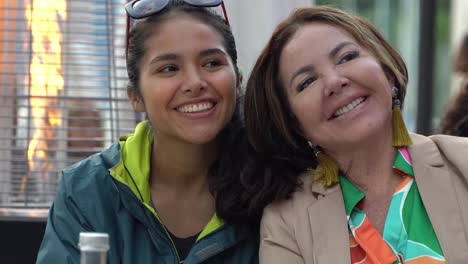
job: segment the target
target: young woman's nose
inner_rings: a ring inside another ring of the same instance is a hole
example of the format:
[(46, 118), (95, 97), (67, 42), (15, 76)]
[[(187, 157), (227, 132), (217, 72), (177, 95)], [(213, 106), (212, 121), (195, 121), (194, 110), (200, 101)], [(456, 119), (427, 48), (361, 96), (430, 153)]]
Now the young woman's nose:
[(185, 73), (185, 77), (183, 85), (183, 92), (192, 96), (196, 96), (201, 93), (200, 92), (206, 88), (207, 84), (203, 77), (199, 71), (195, 69), (188, 69)]
[(331, 96), (340, 93), (343, 88), (349, 85), (349, 79), (341, 74), (337, 71), (336, 70), (332, 70), (325, 74), (323, 76), (325, 86), (324, 91), (326, 96)]

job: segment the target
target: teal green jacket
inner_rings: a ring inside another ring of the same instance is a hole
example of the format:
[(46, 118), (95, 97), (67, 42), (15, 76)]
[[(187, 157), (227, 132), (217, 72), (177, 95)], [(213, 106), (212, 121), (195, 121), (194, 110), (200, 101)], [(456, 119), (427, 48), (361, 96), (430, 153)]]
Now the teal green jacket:
[(37, 264), (79, 263), (80, 259), (78, 240), (80, 232), (104, 232), (109, 234), (110, 248), (108, 255), (108, 263), (126, 263), (130, 264), (151, 263), (165, 264), (224, 263), (258, 263), (258, 245), (255, 234), (251, 234), (224, 223), (215, 214), (200, 234), (185, 260), (180, 260), (173, 243), (165, 228), (160, 222), (157, 214), (151, 205), (149, 183), (149, 169), (152, 138), (151, 130), (147, 122), (142, 122), (135, 128), (135, 133), (121, 138), (120, 142), (112, 145), (107, 149), (63, 170), (56, 197), (50, 209), (46, 230), (37, 258)]

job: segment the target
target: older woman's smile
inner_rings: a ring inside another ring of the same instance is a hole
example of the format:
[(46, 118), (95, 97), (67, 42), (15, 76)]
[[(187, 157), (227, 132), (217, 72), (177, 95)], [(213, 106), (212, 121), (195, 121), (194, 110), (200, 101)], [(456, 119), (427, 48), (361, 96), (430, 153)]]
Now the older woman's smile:
[(334, 113), (332, 118), (335, 118), (347, 113), (352, 110), (356, 108), (359, 105), (366, 100), (366, 97), (360, 97), (354, 100), (350, 103), (340, 108), (336, 111)]

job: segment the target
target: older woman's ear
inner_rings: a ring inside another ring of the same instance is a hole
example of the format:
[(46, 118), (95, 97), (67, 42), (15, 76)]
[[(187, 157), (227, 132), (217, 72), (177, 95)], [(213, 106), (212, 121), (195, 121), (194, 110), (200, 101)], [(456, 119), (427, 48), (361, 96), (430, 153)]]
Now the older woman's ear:
[(396, 80), (397, 80), (394, 73), (387, 67), (383, 66), (385, 75), (390, 84), (390, 87), (397, 86), (399, 86)]

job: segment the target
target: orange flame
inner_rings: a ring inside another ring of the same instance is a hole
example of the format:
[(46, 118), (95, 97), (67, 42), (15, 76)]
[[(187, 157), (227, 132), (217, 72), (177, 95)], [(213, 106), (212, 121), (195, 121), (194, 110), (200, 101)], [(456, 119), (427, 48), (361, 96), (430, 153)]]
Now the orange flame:
[[(60, 112), (56, 109), (52, 108), (56, 103), (56, 97), (63, 88), (64, 84), (63, 78), (61, 74), (62, 68), (61, 61), (62, 45), (62, 37), (59, 18), (66, 20), (66, 0), (42, 0), (38, 1), (32, 1), (32, 6), (27, 4), (26, 15), (30, 29), (32, 33), (32, 55), (30, 67), (30, 104), (34, 130), (33, 137), (29, 143), (27, 152), (29, 169), (29, 173), (34, 170), (38, 169), (45, 170), (50, 169), (51, 164), (47, 161), (48, 139), (54, 135), (54, 128), (60, 125), (62, 121)], [(24, 176), (22, 182), (21, 189), (24, 190), (27, 180), (27, 176)], [(41, 168), (36, 168), (35, 161), (41, 161)]]

